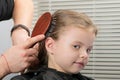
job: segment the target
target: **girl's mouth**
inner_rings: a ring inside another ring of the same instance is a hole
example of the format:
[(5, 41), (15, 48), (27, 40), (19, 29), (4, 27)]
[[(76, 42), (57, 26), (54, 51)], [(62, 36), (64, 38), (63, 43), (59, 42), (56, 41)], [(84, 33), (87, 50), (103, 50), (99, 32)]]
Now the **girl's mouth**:
[(84, 66), (83, 62), (73, 62), (76, 64), (80, 67), (84, 67)]

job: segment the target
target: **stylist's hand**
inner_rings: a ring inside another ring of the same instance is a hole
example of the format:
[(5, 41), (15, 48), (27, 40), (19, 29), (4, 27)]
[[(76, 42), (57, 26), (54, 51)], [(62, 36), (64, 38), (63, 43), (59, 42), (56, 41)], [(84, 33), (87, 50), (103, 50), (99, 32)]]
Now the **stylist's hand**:
[(38, 50), (37, 49), (32, 47), (31, 49), (31, 46), (37, 42), (42, 40), (43, 38), (44, 40), (44, 35), (38, 35), (38, 36), (27, 39), (26, 41), (21, 43), (21, 44), (16, 45), (12, 47), (8, 50), (5, 52), (4, 56), (6, 57), (8, 64), (8, 65), (10, 69), (10, 73), (13, 72), (19, 72), (24, 70), (30, 66), (32, 62), (36, 61), (37, 57), (35, 56), (38, 52)]

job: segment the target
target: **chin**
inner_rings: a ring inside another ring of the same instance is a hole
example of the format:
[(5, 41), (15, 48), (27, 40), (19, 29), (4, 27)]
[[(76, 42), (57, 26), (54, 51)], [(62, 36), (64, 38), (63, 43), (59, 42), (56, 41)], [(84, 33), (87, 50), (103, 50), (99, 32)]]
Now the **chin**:
[(74, 74), (75, 74), (79, 73), (82, 69), (76, 69), (71, 72)]
[(81, 71), (77, 71), (72, 74), (76, 74), (80, 72)]
[(76, 74), (80, 72), (80, 70), (75, 70), (77, 71), (73, 70), (75, 71), (68, 72), (68, 74)]

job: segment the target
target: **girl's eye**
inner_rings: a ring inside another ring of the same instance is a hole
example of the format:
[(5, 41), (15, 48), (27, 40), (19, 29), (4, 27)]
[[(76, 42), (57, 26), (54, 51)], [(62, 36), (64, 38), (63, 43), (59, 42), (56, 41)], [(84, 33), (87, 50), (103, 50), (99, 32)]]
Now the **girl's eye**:
[(90, 53), (91, 49), (87, 49), (87, 53)]
[(80, 45), (74, 45), (74, 48), (79, 49), (80, 47)]

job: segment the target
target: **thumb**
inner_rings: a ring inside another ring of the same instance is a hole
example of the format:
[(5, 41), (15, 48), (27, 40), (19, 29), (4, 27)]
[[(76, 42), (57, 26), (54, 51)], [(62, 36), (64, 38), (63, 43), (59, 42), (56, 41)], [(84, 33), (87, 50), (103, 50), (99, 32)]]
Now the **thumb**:
[(25, 41), (25, 43), (23, 43), (23, 47), (25, 48), (29, 48), (36, 43), (43, 40), (45, 37), (44, 35), (37, 35), (37, 36), (30, 38)]

